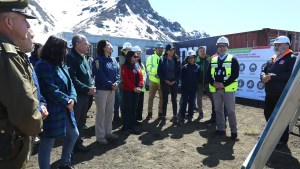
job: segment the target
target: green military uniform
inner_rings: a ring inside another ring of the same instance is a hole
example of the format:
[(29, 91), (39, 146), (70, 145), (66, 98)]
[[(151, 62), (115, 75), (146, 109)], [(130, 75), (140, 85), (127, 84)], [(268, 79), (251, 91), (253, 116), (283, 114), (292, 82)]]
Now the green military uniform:
[[(3, 169), (25, 168), (26, 160), (29, 149), (29, 136), (35, 136), (40, 132), (42, 124), (42, 118), (41, 114), (38, 110), (39, 101), (37, 99), (37, 88), (35, 87), (32, 75), (32, 71), (30, 64), (27, 60), (25, 53), (20, 52), (18, 47), (15, 46), (13, 42), (4, 35), (5, 32), (0, 31), (0, 168)], [(28, 5), (28, 0), (0, 0), (0, 15), (4, 12), (16, 12), (21, 14), (28, 18), (35, 18), (26, 12), (26, 8)]]

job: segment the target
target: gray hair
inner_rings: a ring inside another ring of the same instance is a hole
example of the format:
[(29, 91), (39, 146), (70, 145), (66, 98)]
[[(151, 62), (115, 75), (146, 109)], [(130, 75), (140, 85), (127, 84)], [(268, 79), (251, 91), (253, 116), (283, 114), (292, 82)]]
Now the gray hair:
[(73, 49), (75, 47), (77, 42), (81, 42), (83, 39), (87, 39), (86, 38), (84, 35), (80, 34), (76, 34), (72, 39), (72, 43)]

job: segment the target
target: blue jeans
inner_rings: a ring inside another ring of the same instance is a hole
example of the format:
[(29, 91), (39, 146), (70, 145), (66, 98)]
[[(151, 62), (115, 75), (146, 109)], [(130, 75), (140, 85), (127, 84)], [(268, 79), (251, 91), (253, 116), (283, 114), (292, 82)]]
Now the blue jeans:
[[(77, 127), (73, 127), (72, 123), (70, 122), (69, 118), (66, 118), (65, 122), (66, 124), (66, 137), (62, 149), (61, 162), (60, 160), (61, 165), (70, 165), (71, 163), (71, 154), (77, 138), (78, 138), (79, 134)], [(50, 159), (51, 151), (53, 147), (55, 140), (55, 138), (45, 138), (43, 135), (40, 140), (39, 147), (38, 157), (39, 167), (42, 169), (50, 169)]]

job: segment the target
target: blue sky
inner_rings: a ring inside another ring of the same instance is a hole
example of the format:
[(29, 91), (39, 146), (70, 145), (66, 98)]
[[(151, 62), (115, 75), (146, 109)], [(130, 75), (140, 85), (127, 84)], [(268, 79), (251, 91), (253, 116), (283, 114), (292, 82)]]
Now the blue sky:
[(230, 0), (226, 1), (220, 0), (149, 0), (152, 7), (160, 15), (173, 21), (178, 21), (187, 31), (198, 30), (202, 30), (213, 36), (242, 32), (257, 30), (267, 28), (287, 30), (300, 32), (300, 0), (247, 0), (249, 1), (241, 0)]

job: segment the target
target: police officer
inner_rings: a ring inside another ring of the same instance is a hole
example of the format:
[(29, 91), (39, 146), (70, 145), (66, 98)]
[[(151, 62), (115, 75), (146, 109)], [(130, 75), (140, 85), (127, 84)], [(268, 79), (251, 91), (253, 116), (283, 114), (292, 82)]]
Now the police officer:
[(217, 41), (216, 45), (218, 50), (217, 54), (212, 57), (211, 62), (208, 67), (207, 77), (209, 82), (209, 88), (213, 95), (214, 106), (216, 114), (216, 135), (224, 135), (226, 134), (225, 130), (225, 126), (224, 107), (225, 106), (228, 117), (229, 122), (231, 131), (231, 139), (235, 141), (237, 140), (237, 123), (235, 111), (235, 91), (237, 90), (238, 84), (237, 79), (239, 75), (239, 64), (236, 58), (229, 54), (227, 52), (229, 45), (229, 40), (225, 37), (221, 36)]
[(157, 74), (158, 67), (159, 61), (161, 58), (162, 57), (164, 48), (162, 43), (161, 42), (157, 42), (155, 45), (155, 53), (148, 58), (146, 62), (146, 66), (147, 72), (149, 76), (149, 90), (148, 109), (148, 114), (146, 118), (148, 120), (152, 118), (153, 108), (153, 102), (155, 95), (158, 90), (159, 94), (159, 108), (158, 106), (159, 112), (158, 117), (160, 118), (162, 115), (162, 104), (163, 106), (162, 97), (162, 93), (160, 89), (160, 80)]
[[(272, 59), (268, 61), (266, 67), (262, 70), (261, 77), (262, 82), (265, 83), (265, 92), (266, 92), (264, 113), (266, 121), (269, 119), (288, 81), (293, 70), (294, 64), (297, 57), (293, 57), (293, 52), (289, 48), (291, 44), (289, 38), (285, 36), (278, 36), (274, 42), (274, 48), (275, 54)], [(288, 126), (279, 141), (277, 145), (278, 148), (286, 145), (289, 139)]]
[(37, 91), (32, 76), (32, 71), (26, 57), (25, 53), (21, 52), (20, 51), (18, 46), (22, 46), (27, 38), (30, 25), (26, 19), (32, 19), (36, 18), (25, 11), (28, 5), (28, 0), (0, 0), (0, 82), (1, 80), (0, 87), (0, 168), (26, 168), (26, 159), (29, 149), (29, 136), (35, 136), (40, 132), (42, 124), (42, 115), (38, 110), (39, 102), (37, 99)]

